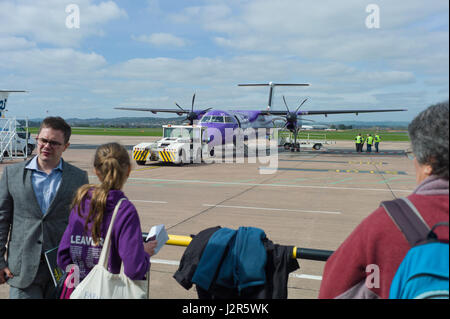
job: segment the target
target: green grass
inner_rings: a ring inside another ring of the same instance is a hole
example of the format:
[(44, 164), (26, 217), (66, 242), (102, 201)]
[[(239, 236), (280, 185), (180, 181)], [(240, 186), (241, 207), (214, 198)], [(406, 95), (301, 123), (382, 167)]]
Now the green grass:
[[(303, 131), (299, 134), (302, 138), (307, 134), (311, 134), (311, 140), (313, 134), (317, 135), (326, 136), (326, 139), (331, 140), (349, 140), (353, 141), (359, 132), (364, 136), (371, 133), (373, 137), (376, 132), (380, 135), (382, 141), (409, 141), (409, 137), (406, 131), (401, 131), (379, 130), (377, 131), (361, 129), (361, 130), (328, 131), (319, 130), (315, 131)], [(88, 127), (84, 128), (80, 127), (72, 127), (72, 134), (81, 135), (94, 135), (117, 136), (162, 136), (162, 128), (100, 128)], [(33, 134), (37, 134), (39, 128), (30, 128), (30, 132)]]
[(324, 132), (326, 135), (327, 139), (334, 140), (354, 140), (356, 136), (360, 133), (365, 137), (369, 134), (373, 136), (378, 133), (382, 141), (410, 141), (407, 131), (381, 131), (376, 132), (368, 130), (346, 130), (344, 131), (328, 131)]

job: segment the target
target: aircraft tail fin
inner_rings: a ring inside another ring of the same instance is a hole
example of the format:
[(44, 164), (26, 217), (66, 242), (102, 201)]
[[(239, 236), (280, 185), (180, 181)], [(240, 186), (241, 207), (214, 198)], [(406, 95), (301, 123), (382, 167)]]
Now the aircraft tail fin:
[(8, 99), (9, 93), (23, 93), (27, 91), (21, 90), (0, 90), (0, 118), (4, 118), (4, 112), (6, 108), (7, 101)]
[(270, 83), (266, 83), (248, 84), (238, 84), (238, 86), (269, 86), (269, 96), (267, 110), (271, 110), (270, 109), (272, 105), (273, 96), (275, 87), (278, 86), (308, 86), (311, 84), (301, 83), (295, 83), (297, 84), (291, 83), (278, 83), (268, 82)]

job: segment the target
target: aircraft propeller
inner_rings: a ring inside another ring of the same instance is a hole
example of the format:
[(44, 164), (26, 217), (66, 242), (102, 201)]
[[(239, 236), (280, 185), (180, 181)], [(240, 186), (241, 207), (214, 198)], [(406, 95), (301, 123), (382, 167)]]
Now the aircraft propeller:
[(303, 100), (301, 104), (299, 105), (295, 111), (296, 112), (291, 112), (288, 106), (284, 94), (283, 96), (283, 100), (285, 105), (288, 112), (286, 115), (286, 126), (289, 124), (297, 125), (293, 123), (297, 123), (298, 119), (298, 114), (297, 114), (300, 108), (307, 100), (307, 98)]
[(285, 127), (291, 131), (294, 135), (294, 142), (291, 148), (292, 150), (296, 150), (299, 151), (300, 147), (297, 143), (297, 136), (299, 128), (298, 122), (301, 117), (299, 119), (298, 114), (297, 114), (300, 108), (307, 100), (307, 98), (302, 101), (301, 103), (294, 112), (291, 112), (288, 106), (284, 94), (283, 96), (283, 100), (287, 110), (288, 111), (286, 115), (285, 120), (286, 122), (284, 127)]
[(199, 114), (204, 113), (205, 113), (211, 109), (212, 108), (208, 108), (199, 112), (194, 112), (194, 106), (195, 98), (196, 94), (194, 93), (192, 100), (191, 110), (190, 112), (185, 110), (176, 102), (175, 101), (175, 105), (179, 108), (184, 112), (187, 113), (186, 120), (190, 121), (189, 122), (189, 125), (193, 125), (195, 119), (196, 121), (199, 117)]

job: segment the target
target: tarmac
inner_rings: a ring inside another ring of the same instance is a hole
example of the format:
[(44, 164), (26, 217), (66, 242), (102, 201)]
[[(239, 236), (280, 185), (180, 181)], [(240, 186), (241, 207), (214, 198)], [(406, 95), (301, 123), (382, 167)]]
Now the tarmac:
[[(406, 142), (380, 142), (380, 153), (356, 153), (354, 143), (350, 141), (338, 141), (319, 150), (303, 150), (299, 152), (281, 151), (271, 159), (276, 159), (276, 167), (269, 167), (267, 158), (241, 159), (239, 163), (207, 163), (178, 166), (149, 162), (144, 166), (134, 164), (132, 172), (124, 188), (124, 192), (137, 208), (141, 221), (142, 232), (148, 232), (152, 225), (165, 224), (169, 234), (187, 236), (194, 235), (209, 227), (219, 226), (237, 229), (241, 226), (249, 226), (263, 229), (270, 240), (277, 244), (324, 250), (335, 250), (361, 221), (379, 206), (380, 202), (408, 195), (415, 189), (415, 173), (413, 163), (403, 154), (410, 144)], [(165, 245), (151, 261), (150, 297), (154, 299), (197, 299), (195, 287), (185, 291), (172, 277), (184, 252), (184, 247)], [(91, 169), (95, 148), (101, 144), (113, 141), (121, 143), (131, 150), (132, 145), (157, 139), (152, 137), (96, 136), (72, 135), (70, 146), (63, 155), (64, 160), (87, 171), (91, 183), (99, 182)], [(325, 262), (299, 259), (300, 269), (290, 274), (288, 285), (288, 299), (317, 299)], [(9, 286), (0, 285), (0, 299), (8, 298)], [(5, 160), (0, 166), (0, 173), (5, 166), (22, 160)]]

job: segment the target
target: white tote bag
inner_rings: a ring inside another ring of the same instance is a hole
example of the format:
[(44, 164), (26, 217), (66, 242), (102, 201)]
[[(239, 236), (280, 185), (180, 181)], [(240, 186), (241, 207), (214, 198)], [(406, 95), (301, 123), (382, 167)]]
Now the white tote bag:
[(125, 275), (122, 262), (120, 274), (112, 274), (107, 269), (109, 260), (111, 235), (114, 221), (121, 202), (126, 198), (122, 198), (116, 205), (108, 230), (98, 262), (89, 273), (74, 290), (69, 298), (74, 299), (148, 299), (149, 281), (149, 273), (147, 273), (147, 280), (132, 280)]

